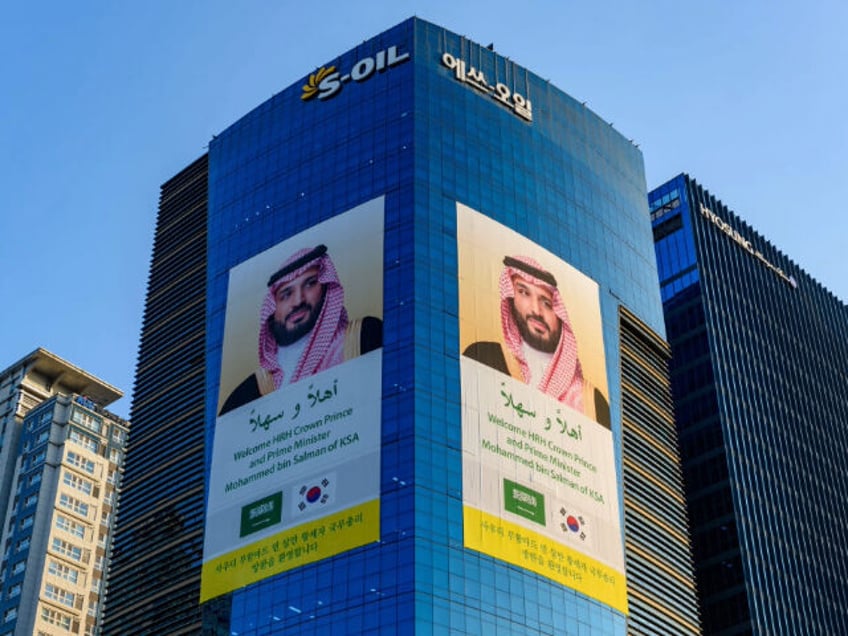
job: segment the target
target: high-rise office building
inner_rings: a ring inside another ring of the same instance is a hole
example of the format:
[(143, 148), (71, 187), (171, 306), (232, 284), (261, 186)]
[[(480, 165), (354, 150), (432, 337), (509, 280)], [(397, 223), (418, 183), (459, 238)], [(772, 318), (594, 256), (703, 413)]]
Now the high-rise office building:
[(204, 510), (204, 424), (203, 420), (206, 272), (207, 163), (204, 155), (162, 186), (151, 264), (130, 418), (140, 424), (131, 431), (122, 490), (122, 509), (117, 522), (104, 625), (105, 634), (195, 634), (201, 631), (199, 599)]
[(625, 542), (629, 610), (627, 634), (700, 634), (700, 625), (696, 605), (687, 516), (683, 491), (678, 441), (674, 423), (668, 374), (670, 352), (667, 343), (624, 307), (620, 307), (620, 362), (622, 389), (622, 439)]
[(688, 175), (680, 175), (650, 193), (650, 205), (668, 337), (673, 352), (672, 383), (692, 529), (695, 562), (704, 630), (710, 634), (848, 634), (848, 512), (844, 500), (848, 479), (844, 468), (848, 450), (848, 308)]
[[(142, 346), (132, 418), (134, 422), (107, 623), (117, 633), (188, 633), (201, 622), (208, 633), (251, 635), (282, 633), (697, 633), (698, 625), (684, 505), (670, 409), (662, 317), (646, 206), (642, 156), (635, 146), (582, 104), (503, 56), (423, 20), (410, 19), (326, 63), (304, 61), (305, 76), (214, 137), (206, 157), (163, 187)], [(169, 492), (180, 502), (180, 520), (162, 529), (154, 512), (170, 501)], [(202, 233), (207, 251), (182, 258), (176, 252)], [(202, 618), (180, 605), (192, 588), (199, 594)], [(132, 571), (134, 562), (164, 575), (145, 583)], [(168, 572), (170, 553), (179, 547), (190, 558)], [(205, 362), (205, 385), (198, 385), (197, 364)], [(200, 458), (205, 424), (205, 469), (192, 461)], [(197, 314), (205, 299), (205, 324)]]
[(0, 467), (2, 471), (2, 537), (3, 555), (0, 571), (0, 634), (45, 636), (60, 633), (90, 636), (99, 633), (115, 511), (129, 423), (104, 408), (122, 396), (121, 391), (45, 350), (38, 349), (0, 373), (0, 399), (3, 434)]

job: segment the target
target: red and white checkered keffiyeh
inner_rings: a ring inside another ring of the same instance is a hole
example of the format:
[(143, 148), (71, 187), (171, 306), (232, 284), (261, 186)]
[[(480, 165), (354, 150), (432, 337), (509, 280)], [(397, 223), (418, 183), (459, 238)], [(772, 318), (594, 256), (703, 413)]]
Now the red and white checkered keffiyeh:
[[(564, 305), (559, 291), (556, 287), (524, 270), (505, 264), (499, 283), (501, 299), (501, 318), (504, 338), (507, 347), (519, 363), (524, 381), (529, 384), (534, 384), (542, 391), (576, 410), (583, 411), (583, 376), (580, 363), (577, 356), (577, 343)], [(531, 378), (531, 372), (522, 350), (522, 339), (514, 318), (510, 301), (515, 297), (513, 277), (518, 277), (533, 285), (542, 287), (550, 291), (553, 301), (553, 311), (562, 323), (562, 330), (559, 342), (549, 365), (540, 379)], [(516, 256), (511, 259), (524, 263), (534, 270), (545, 271), (532, 257)]]
[[(343, 361), (343, 349), (348, 318), (344, 303), (344, 293), (335, 268), (329, 256), (323, 253), (272, 283), (269, 287), (260, 312), (258, 352), (260, 365), (272, 374), (276, 389), (284, 383), (290, 383), (329, 368)], [(325, 294), (322, 310), (312, 331), (305, 336), (309, 341), (290, 378), (285, 378), (277, 358), (278, 344), (268, 325), (268, 318), (274, 314), (276, 308), (275, 293), (281, 287), (315, 266), (319, 268), (318, 281), (324, 286)], [(311, 247), (296, 252), (281, 265), (281, 270), (312, 252)]]

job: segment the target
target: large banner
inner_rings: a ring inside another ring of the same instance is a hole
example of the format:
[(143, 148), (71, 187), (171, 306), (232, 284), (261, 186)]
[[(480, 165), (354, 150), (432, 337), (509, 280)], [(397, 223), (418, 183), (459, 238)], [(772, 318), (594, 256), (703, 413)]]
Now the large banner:
[(229, 274), (220, 381), (209, 484), (201, 589), (201, 602), (287, 570), (379, 540), (379, 491), (381, 424), (384, 201), (380, 197), (311, 228), (233, 267)]
[(622, 539), (598, 287), (595, 282), (559, 258), (506, 227), (458, 203), (457, 218), (459, 273), (464, 529), (465, 546), (550, 578), (623, 612), (627, 611)]

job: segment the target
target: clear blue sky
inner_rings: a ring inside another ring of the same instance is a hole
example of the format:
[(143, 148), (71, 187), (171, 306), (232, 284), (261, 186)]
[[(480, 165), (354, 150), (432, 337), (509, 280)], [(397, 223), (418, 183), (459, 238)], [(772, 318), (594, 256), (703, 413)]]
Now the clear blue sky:
[(147, 0), (143, 2), (46, 1), (5, 3), (0, 29), (0, 252), (3, 310), (0, 314), (0, 369), (41, 345), (124, 390), (126, 397), (112, 407), (116, 413), (128, 416), (160, 184), (204, 152), (209, 139), (253, 107), (354, 45), (414, 14), (495, 48), (588, 105), (642, 148), (650, 188), (685, 170), (844, 301), (848, 301), (848, 192), (848, 4), (842, 0), (801, 2), (636, 0), (615, 2), (433, 0), (428, 2), (299, 2), (275, 0)]

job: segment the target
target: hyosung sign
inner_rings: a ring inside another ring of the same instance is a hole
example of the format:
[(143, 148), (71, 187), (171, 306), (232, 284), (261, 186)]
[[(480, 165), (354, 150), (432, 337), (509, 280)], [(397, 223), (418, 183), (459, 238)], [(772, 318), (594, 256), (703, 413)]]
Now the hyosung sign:
[(700, 203), (700, 215), (708, 220), (747, 252), (794, 289), (798, 287), (797, 280), (792, 276), (786, 274), (783, 269), (773, 264), (758, 250), (753, 245), (750, 240), (746, 238), (702, 203)]

